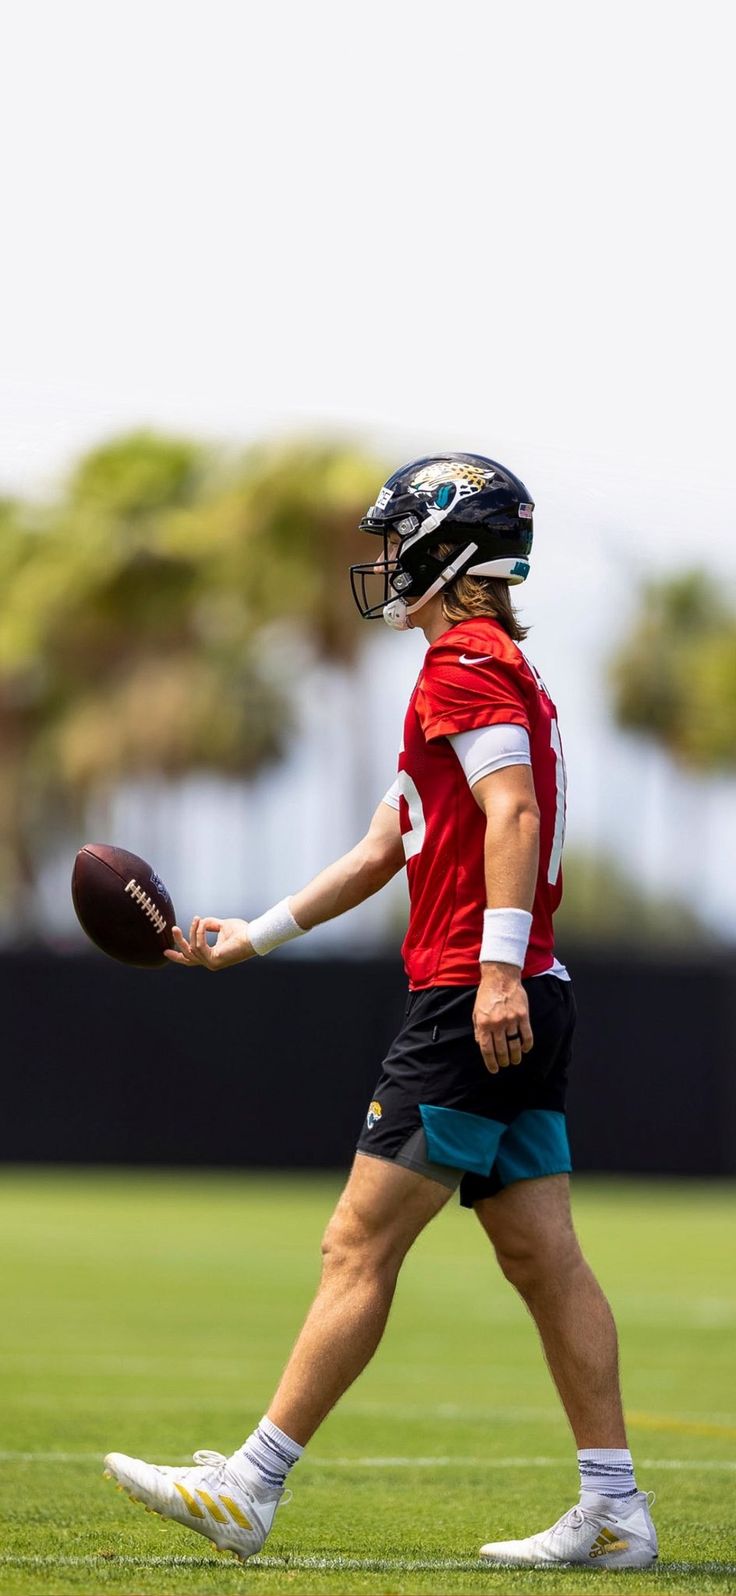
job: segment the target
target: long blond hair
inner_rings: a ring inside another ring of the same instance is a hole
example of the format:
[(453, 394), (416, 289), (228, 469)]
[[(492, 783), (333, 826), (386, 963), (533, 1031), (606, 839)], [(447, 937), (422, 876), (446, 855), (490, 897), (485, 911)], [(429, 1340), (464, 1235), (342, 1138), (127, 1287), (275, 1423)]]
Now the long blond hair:
[[(460, 574), (441, 592), (444, 618), (455, 624), (472, 617), (489, 616), (496, 620), (514, 641), (521, 642), (526, 638), (529, 629), (520, 623), (511, 600), (508, 582), (503, 579), (485, 576), (472, 576)], [(453, 551), (453, 545), (443, 544), (432, 550), (434, 555), (443, 560), (449, 557)]]

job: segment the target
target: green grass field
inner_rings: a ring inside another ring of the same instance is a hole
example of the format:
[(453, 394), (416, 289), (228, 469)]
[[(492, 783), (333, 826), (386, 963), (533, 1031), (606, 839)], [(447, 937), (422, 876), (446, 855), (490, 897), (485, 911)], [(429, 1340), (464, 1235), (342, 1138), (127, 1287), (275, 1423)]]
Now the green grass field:
[(5, 1305), (0, 1332), (2, 1518), (0, 1589), (4, 1592), (393, 1592), (736, 1591), (735, 1192), (727, 1187), (578, 1182), (576, 1213), (585, 1246), (613, 1301), (621, 1331), (626, 1394), (640, 1485), (657, 1491), (662, 1560), (654, 1572), (591, 1575), (588, 1571), (488, 1571), (475, 1556), (486, 1539), (529, 1533), (553, 1521), (577, 1496), (575, 1454), (525, 1313), (498, 1274), (476, 1222), (453, 1203), (422, 1238), (405, 1269), (387, 1336), (373, 1364), (320, 1433), (292, 1478), (294, 1502), (281, 1512), (262, 1556), (245, 1567), (184, 1530), (143, 1514), (101, 1478), (101, 1454), (113, 1448), (164, 1461), (182, 1459), (199, 1446), (231, 1451), (263, 1411), (316, 1282), (319, 1234), (338, 1190), (334, 1180), (284, 1177), (13, 1171), (0, 1175), (0, 1269)]

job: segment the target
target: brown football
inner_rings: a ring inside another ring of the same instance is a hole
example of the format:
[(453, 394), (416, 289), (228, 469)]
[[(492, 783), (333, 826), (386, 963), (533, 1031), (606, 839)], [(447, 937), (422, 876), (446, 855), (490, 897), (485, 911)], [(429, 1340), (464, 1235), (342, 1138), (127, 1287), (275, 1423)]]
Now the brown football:
[(164, 884), (152, 868), (138, 856), (120, 847), (95, 843), (85, 845), (76, 856), (72, 878), (72, 898), (77, 917), (86, 934), (99, 949), (113, 958), (132, 965), (149, 968), (165, 966), (164, 949), (174, 947), (172, 928), (175, 922), (175, 912), (171, 898)]

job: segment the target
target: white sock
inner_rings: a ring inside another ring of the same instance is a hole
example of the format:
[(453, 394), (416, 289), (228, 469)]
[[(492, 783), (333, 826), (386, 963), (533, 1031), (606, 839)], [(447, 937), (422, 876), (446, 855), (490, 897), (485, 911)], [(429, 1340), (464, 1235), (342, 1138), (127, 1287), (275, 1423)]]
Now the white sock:
[(257, 1471), (264, 1485), (272, 1489), (283, 1489), (287, 1473), (296, 1462), (301, 1458), (304, 1448), (290, 1438), (265, 1416), (234, 1458), (235, 1465), (242, 1459)]
[(582, 1449), (577, 1454), (580, 1474), (581, 1500), (584, 1506), (586, 1496), (601, 1495), (613, 1498), (626, 1498), (636, 1493), (637, 1489), (631, 1454), (628, 1449)]

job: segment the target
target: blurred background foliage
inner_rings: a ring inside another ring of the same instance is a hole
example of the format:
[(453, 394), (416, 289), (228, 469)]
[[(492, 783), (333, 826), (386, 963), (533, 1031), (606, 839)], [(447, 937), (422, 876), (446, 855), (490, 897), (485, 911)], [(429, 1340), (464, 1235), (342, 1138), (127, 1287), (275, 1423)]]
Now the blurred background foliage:
[[(381, 463), (356, 445), (302, 441), (271, 444), (235, 454), (189, 440), (139, 431), (95, 449), (81, 460), (55, 500), (45, 505), (0, 501), (0, 571), (4, 600), (0, 614), (0, 873), (5, 919), (18, 932), (33, 930), (33, 886), (46, 849), (81, 823), (89, 803), (123, 780), (159, 776), (176, 780), (199, 770), (246, 779), (280, 758), (293, 727), (293, 668), (306, 658), (349, 667), (366, 634), (342, 578), (349, 563), (366, 557), (358, 522), (384, 474)], [(695, 572), (649, 586), (611, 668), (613, 707), (620, 725), (652, 736), (680, 762), (701, 771), (736, 765), (736, 618)], [(563, 927), (587, 938), (616, 937), (675, 942), (698, 935), (698, 920), (674, 903), (652, 903), (612, 860), (575, 857), (568, 862)]]
[(256, 448), (241, 456), (205, 448), (196, 442), (141, 431), (98, 448), (81, 460), (56, 502), (41, 509), (17, 501), (0, 504), (0, 569), (4, 599), (0, 616), (0, 732), (3, 754), (0, 794), (1, 870), (6, 916), (22, 927), (44, 839), (56, 836), (66, 820), (82, 816), (89, 798), (125, 777), (178, 777), (198, 769), (248, 777), (279, 756), (292, 722), (283, 656), (306, 644), (312, 658), (348, 662), (355, 653), (360, 620), (333, 574), (362, 555), (357, 523), (382, 475), (380, 465), (349, 445), (294, 443)]
[(655, 947), (663, 952), (690, 951), (694, 945), (713, 946), (718, 940), (701, 920), (691, 903), (680, 899), (676, 893), (662, 894), (647, 889), (627, 872), (617, 860), (605, 854), (593, 855), (567, 846), (564, 857), (564, 891), (561, 905), (555, 916), (555, 931), (561, 947), (577, 943), (612, 945), (640, 951)]
[(646, 584), (641, 593), (638, 612), (611, 665), (614, 712), (620, 726), (653, 737), (682, 767), (701, 772), (736, 770), (736, 614), (721, 598), (711, 576), (697, 569)]

